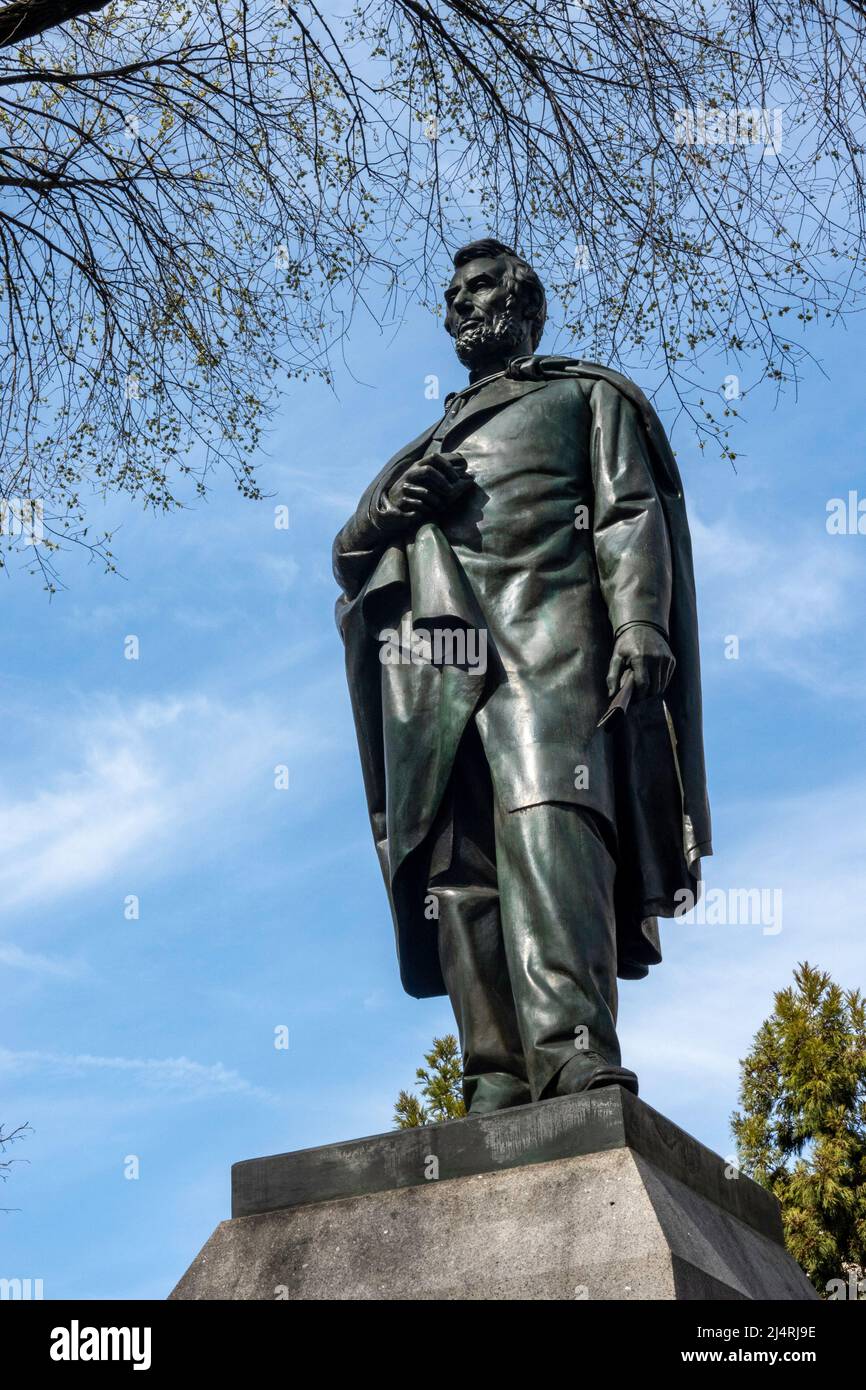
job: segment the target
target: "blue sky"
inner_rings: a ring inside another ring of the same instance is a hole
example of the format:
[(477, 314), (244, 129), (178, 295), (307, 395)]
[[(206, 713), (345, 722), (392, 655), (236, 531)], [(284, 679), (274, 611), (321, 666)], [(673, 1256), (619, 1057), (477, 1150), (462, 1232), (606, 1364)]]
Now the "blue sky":
[[(315, 383), (293, 387), (271, 432), (261, 471), (269, 502), (246, 503), (223, 482), (208, 501), (170, 518), (113, 505), (122, 580), (70, 555), (63, 572), (69, 589), (49, 604), (36, 583), (14, 567), (3, 583), (4, 641), (0, 783), (0, 959), (4, 1000), (0, 1030), (0, 1119), (34, 1126), (0, 1204), (19, 1209), (0, 1216), (0, 1276), (44, 1279), (45, 1298), (164, 1298), (228, 1208), (232, 1161), (382, 1131), (432, 1036), (453, 1027), (447, 1000), (413, 1001), (400, 991), (386, 902), (370, 839), (333, 607), (330, 542), (382, 460), (438, 413), (424, 382), (437, 373), (443, 394), (465, 381), (441, 327), (420, 309), (409, 313), (397, 336), (359, 325), (334, 395)], [(864, 984), (866, 613), (866, 536), (828, 536), (826, 501), (866, 487), (863, 373), (866, 333), (859, 324), (814, 338), (823, 365), (775, 409), (772, 391), (744, 401), (738, 469), (697, 451), (686, 430), (675, 436), (692, 518), (702, 627), (708, 759), (717, 855), (705, 865), (707, 888), (782, 890), (782, 927), (663, 924), (664, 963), (648, 980), (621, 987), (623, 1059), (640, 1073), (643, 1098), (716, 1150), (728, 1155), (740, 1057), (798, 960), (809, 958), (849, 987)], [(273, 507), (290, 506), (289, 531), (274, 529)], [(274, 788), (275, 765), (289, 766), (289, 790)], [(124, 638), (138, 636), (140, 659), (124, 659)], [(274, 1049), (274, 1028), (288, 1027), (290, 1048)], [(123, 916), (129, 894), (140, 898), (139, 920)], [(124, 1177), (126, 1156), (138, 1156), (139, 1178)], [(725, 659), (728, 636), (739, 637), (739, 659)], [(569, 346), (548, 334), (545, 351)]]

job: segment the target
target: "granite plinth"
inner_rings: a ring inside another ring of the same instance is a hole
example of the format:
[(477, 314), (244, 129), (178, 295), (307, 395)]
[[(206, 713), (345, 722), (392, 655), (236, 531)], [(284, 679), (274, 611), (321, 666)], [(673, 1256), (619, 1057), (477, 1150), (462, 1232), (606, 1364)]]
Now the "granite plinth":
[(332, 1300), (477, 1300), (816, 1299), (816, 1293), (783, 1244), (779, 1206), (773, 1196), (646, 1104), (617, 1086), (486, 1115), (238, 1163), (232, 1169), (232, 1218), (218, 1227), (169, 1297), (176, 1299)]

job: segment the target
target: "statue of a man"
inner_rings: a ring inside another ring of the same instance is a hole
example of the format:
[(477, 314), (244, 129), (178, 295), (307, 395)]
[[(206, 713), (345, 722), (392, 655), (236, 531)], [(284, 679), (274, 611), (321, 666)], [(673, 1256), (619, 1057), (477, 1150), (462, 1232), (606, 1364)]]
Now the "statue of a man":
[(640, 978), (660, 957), (656, 918), (684, 911), (697, 897), (701, 857), (712, 852), (703, 758), (697, 628), (690, 542), (677, 466), (657, 416), (635, 385), (605, 367), (568, 358), (535, 356), (546, 315), (545, 292), (532, 267), (502, 243), (483, 239), (457, 252), (444, 320), (470, 384), (445, 400), (446, 414), (395, 455), (371, 485), (335, 542), (335, 573), (343, 594), (337, 605), (373, 832), (392, 908), (403, 984), (415, 997), (449, 994), (460, 1033), (467, 1107), (478, 1113), (618, 1083), (637, 1093), (636, 1075), (622, 1066), (616, 1030), (617, 977)]

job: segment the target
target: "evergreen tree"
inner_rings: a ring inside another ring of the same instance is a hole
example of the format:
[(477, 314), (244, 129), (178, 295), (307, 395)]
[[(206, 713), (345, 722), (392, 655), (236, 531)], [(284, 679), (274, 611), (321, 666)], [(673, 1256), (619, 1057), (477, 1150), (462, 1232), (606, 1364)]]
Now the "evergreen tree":
[(828, 974), (804, 962), (794, 972), (794, 985), (776, 993), (774, 1011), (757, 1032), (751, 1052), (742, 1063), (740, 1110), (731, 1117), (743, 1170), (775, 1194), (781, 1203), (786, 1243), (820, 1293), (830, 1282), (866, 1266), (866, 1002), (859, 991), (843, 991)]
[(425, 1056), (426, 1067), (418, 1067), (415, 1080), (420, 1083), (421, 1099), (408, 1091), (400, 1091), (394, 1113), (395, 1128), (410, 1128), (465, 1117), (466, 1111), (462, 1095), (462, 1066), (458, 1040), (450, 1033), (441, 1038), (434, 1038), (431, 1050)]

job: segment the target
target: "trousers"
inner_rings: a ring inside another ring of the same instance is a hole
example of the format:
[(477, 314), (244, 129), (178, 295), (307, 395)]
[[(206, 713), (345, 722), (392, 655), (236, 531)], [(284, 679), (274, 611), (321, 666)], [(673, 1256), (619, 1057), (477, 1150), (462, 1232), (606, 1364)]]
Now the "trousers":
[(601, 1063), (621, 1065), (617, 1032), (616, 922), (614, 909), (615, 845), (610, 827), (592, 811), (572, 803), (548, 802), (508, 812), (499, 805), (477, 729), (471, 724), (460, 746), (437, 825), (438, 842), (431, 864), (429, 891), (437, 901), (440, 964), (459, 1031), (463, 1060), (465, 1101), (469, 1112), (478, 1113), (559, 1095), (558, 1084), (567, 1075), (567, 1090), (580, 1089), (580, 1079)]

